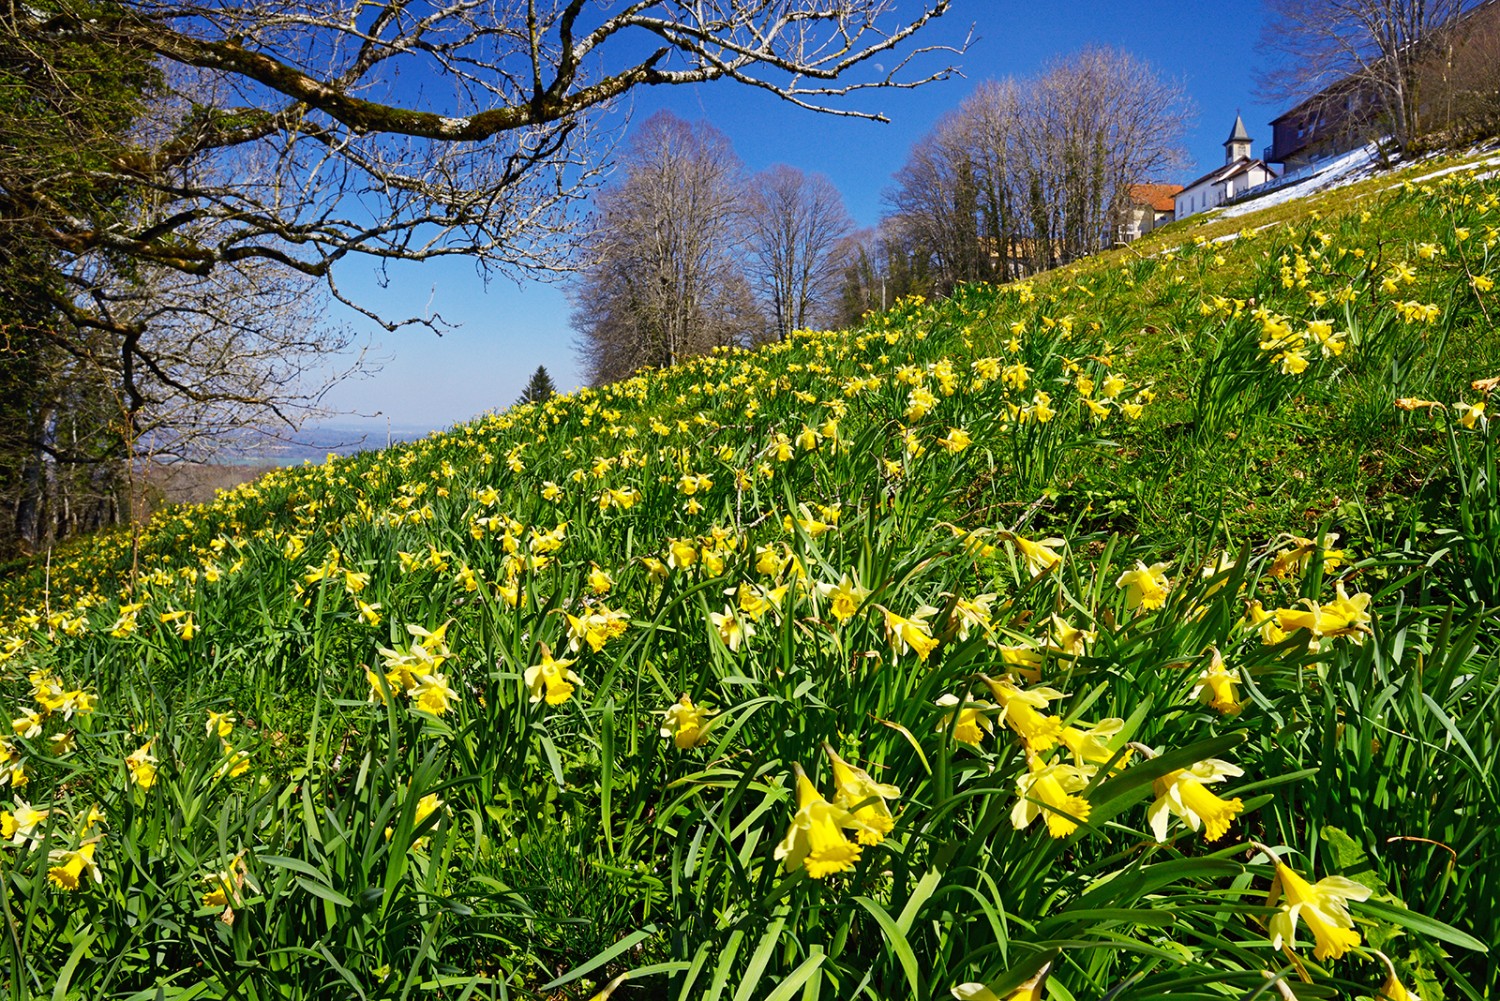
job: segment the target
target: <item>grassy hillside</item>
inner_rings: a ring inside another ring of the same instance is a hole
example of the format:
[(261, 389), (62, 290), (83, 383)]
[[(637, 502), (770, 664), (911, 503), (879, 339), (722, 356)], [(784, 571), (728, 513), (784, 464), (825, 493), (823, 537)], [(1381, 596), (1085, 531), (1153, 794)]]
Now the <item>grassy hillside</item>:
[(945, 302), (906, 301), (850, 332), (806, 333), (756, 352), (734, 351), (488, 418), (411, 445), (271, 474), (207, 504), (160, 516), (142, 536), (98, 537), (13, 572), (0, 588), (0, 680), (13, 724), (0, 755), (3, 996), (69, 998), (1036, 998), (1491, 997), (1500, 978), (1500, 795), (1497, 430), (1481, 407), (1500, 373), (1500, 183), (1465, 169), (1409, 184), (1439, 163), (1235, 221), (1179, 226), (1124, 251), (1011, 287), (969, 287)]

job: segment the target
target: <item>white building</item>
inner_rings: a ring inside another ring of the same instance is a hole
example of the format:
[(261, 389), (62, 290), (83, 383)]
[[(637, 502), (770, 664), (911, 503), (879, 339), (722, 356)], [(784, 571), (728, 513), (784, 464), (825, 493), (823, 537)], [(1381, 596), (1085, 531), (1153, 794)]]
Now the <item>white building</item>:
[(1182, 185), (1141, 183), (1130, 185), (1127, 192), (1127, 201), (1122, 220), (1117, 232), (1117, 242), (1130, 243), (1154, 229), (1175, 220), (1174, 198), (1182, 189)]
[(1189, 183), (1174, 198), (1174, 218), (1179, 219), (1213, 208), (1275, 177), (1274, 172), (1262, 161), (1251, 157), (1252, 140), (1245, 127), (1241, 117), (1237, 114), (1233, 129), (1224, 144), (1226, 151), (1225, 164)]

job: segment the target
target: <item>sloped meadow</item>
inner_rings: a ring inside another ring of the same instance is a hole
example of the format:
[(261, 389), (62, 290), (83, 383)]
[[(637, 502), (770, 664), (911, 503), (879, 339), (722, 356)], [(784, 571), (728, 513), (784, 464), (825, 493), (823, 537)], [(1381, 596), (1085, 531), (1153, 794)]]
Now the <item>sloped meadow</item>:
[(129, 533), (90, 539), (10, 575), (0, 594), (0, 668), (11, 725), (0, 755), (3, 990), (11, 998), (1000, 998), (1483, 998), (1499, 978), (1500, 850), (1497, 431), (1482, 407), (1500, 369), (1495, 323), (1500, 184), (1459, 174), (1389, 189), (1217, 242), (1170, 236), (1085, 268), (898, 306), (855, 329), (715, 355), (483, 419), (417, 443), (280, 472)]

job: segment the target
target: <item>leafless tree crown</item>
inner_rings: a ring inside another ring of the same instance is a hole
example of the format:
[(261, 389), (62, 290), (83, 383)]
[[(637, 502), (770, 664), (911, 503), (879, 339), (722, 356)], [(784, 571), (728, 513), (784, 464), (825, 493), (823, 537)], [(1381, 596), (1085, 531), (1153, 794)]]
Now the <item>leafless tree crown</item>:
[(743, 168), (726, 135), (706, 123), (690, 124), (665, 111), (650, 117), (633, 136), (622, 159), (621, 180), (600, 194), (588, 246), (588, 263), (571, 291), (581, 356), (595, 385), (622, 378), (642, 367), (661, 367), (748, 336), (757, 326), (741, 263)]
[[(0, 273), (43, 275), (22, 293), (0, 293), (0, 325), (12, 332), (0, 362), (18, 383), (43, 370), (62, 380), (5, 420), (29, 428), (0, 459), (0, 495), (22, 496), (45, 463), (62, 461), (59, 413), (99, 418), (87, 433), (69, 433), (70, 461), (117, 461), (142, 442), (186, 441), (252, 415), (292, 422), (320, 398), (303, 361), (341, 346), (341, 333), (304, 326), (317, 297), (331, 295), (388, 328), (443, 325), (440, 315), (379, 316), (344, 292), (336, 267), (351, 256), (386, 262), (466, 256), (485, 274), (555, 276), (575, 267), (580, 201), (602, 178), (611, 143), (600, 114), (633, 88), (734, 80), (808, 109), (878, 118), (843, 99), (867, 89), (912, 87), (949, 74), (945, 57), (930, 67), (915, 37), (951, 0), (835, 0), (337, 0), (0, 0), (0, 108), (38, 108), (37, 115), (0, 123)], [(98, 405), (81, 408), (75, 398), (87, 371)]]
[[(1447, 124), (1451, 91), (1468, 89), (1450, 72), (1466, 58), (1465, 34), (1472, 28), (1492, 33), (1496, 13), (1493, 9), (1471, 22), (1468, 16), (1489, 5), (1477, 0), (1265, 0), (1269, 16), (1261, 42), (1275, 62), (1260, 79), (1262, 96), (1286, 102), (1303, 102), (1304, 125), (1326, 130), (1341, 124), (1349, 128), (1388, 134), (1404, 148), (1430, 128)], [(1500, 59), (1492, 38), (1478, 47), (1485, 56), (1463, 72), (1471, 86), (1484, 79), (1492, 92), (1496, 81), (1493, 63)]]
[(914, 147), (887, 198), (894, 213), (883, 238), (900, 241), (924, 263), (908, 269), (908, 278), (919, 279), (926, 271), (938, 292), (964, 281), (1009, 278), (1099, 251), (1113, 244), (1132, 184), (1161, 179), (1183, 163), (1182, 140), (1193, 113), (1181, 84), (1162, 78), (1149, 65), (1127, 53), (1107, 48), (1093, 48), (1056, 61), (1037, 78), (986, 82)]
[(822, 174), (809, 175), (786, 165), (776, 165), (752, 179), (746, 201), (745, 223), (753, 284), (768, 315), (771, 336), (782, 340), (793, 330), (828, 322), (844, 267), (848, 239), (854, 228), (837, 188)]

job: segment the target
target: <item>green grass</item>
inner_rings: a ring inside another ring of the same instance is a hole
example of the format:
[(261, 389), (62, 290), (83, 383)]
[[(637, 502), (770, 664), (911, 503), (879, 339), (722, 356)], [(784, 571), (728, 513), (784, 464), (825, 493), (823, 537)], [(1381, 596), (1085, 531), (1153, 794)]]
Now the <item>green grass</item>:
[[(663, 997), (716, 999), (1003, 996), (1046, 967), (1043, 998), (1373, 997), (1392, 966), (1424, 999), (1492, 997), (1499, 977), (1497, 800), (1496, 427), (1457, 407), (1483, 398), (1470, 383), (1500, 374), (1496, 294), (1500, 185), (1459, 174), (1412, 186), (1384, 178), (1236, 222), (1254, 235), (1207, 244), (1227, 224), (1181, 225), (1123, 251), (1007, 288), (967, 287), (943, 302), (906, 301), (852, 331), (804, 335), (756, 352), (734, 351), (488, 418), (412, 445), (272, 474), (206, 505), (163, 514), (140, 536), (95, 536), (11, 572), (0, 588), (0, 681), (16, 721), (0, 802), (52, 811), (0, 851), (0, 994), (12, 998)], [(1342, 874), (1370, 892), (1349, 906), (1361, 942), (1341, 957), (1316, 957), (1305, 919), (1292, 949), (1270, 947), (1273, 869), (1259, 844), (1308, 881)], [(1215, 840), (1175, 819), (1158, 842), (1148, 810), (1183, 769), (1211, 759), (1239, 807)], [(884, 826), (867, 797), (799, 810), (796, 768), (832, 798), (833, 752), (899, 792)], [(660, 734), (681, 695), (714, 713), (697, 747)], [(796, 816), (820, 835), (806, 866), (777, 856)], [(536, 670), (555, 656), (581, 681), (547, 702)], [(1217, 664), (1235, 680), (1236, 709), (1193, 694)], [(1086, 767), (1048, 731), (1100, 726)], [(828, 814), (865, 833), (858, 856), (817, 819)], [(1321, 607), (1325, 636), (1295, 627)], [(207, 712), (235, 714), (222, 739)], [(1059, 560), (1023, 548), (1049, 537)], [(90, 844), (99, 879), (73, 855)], [(858, 608), (834, 602), (845, 579)]]

